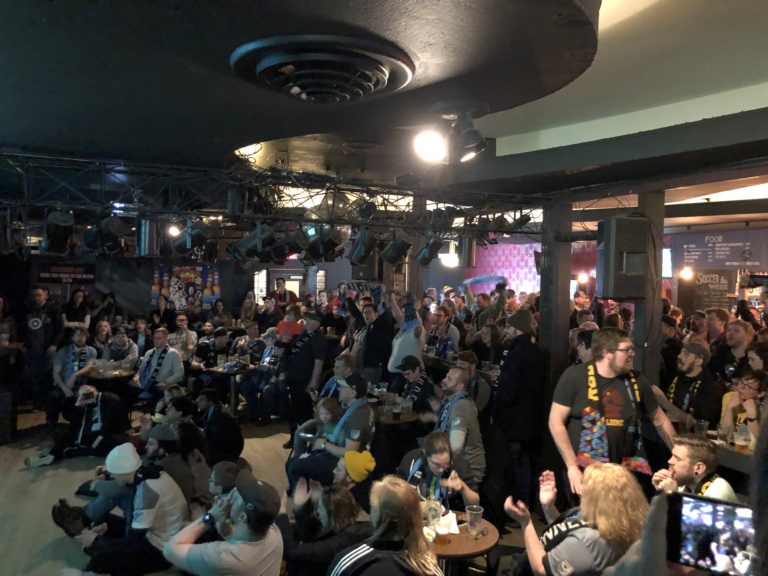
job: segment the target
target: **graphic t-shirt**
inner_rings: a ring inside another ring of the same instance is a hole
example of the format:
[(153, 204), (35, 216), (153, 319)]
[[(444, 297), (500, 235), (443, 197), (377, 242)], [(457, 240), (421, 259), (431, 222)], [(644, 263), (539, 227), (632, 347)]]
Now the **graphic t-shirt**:
[[(623, 377), (603, 378), (596, 370), (596, 375), (600, 414), (604, 417), (607, 431), (610, 462), (621, 463), (623, 458), (634, 455), (641, 418), (654, 413), (658, 406), (650, 385), (644, 376), (637, 374), (637, 382), (641, 399), (637, 408), (631, 396), (633, 388), (630, 380)], [(569, 367), (560, 378), (554, 391), (553, 402), (569, 407), (570, 411), (567, 428), (574, 452), (578, 453), (583, 411), (588, 405), (588, 389), (587, 364), (580, 364)]]

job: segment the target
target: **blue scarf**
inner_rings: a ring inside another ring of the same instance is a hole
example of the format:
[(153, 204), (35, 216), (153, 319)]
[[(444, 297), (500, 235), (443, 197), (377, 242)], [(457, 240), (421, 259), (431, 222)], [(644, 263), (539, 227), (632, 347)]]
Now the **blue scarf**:
[(460, 400), (468, 396), (465, 390), (454, 395), (448, 402), (444, 402), (441, 408), (438, 420), (435, 429), (435, 431), (448, 433), (450, 425), (450, 415), (455, 404)]
[(85, 367), (88, 359), (88, 346), (83, 346), (78, 356), (74, 344), (70, 344), (66, 364), (63, 369), (62, 379), (66, 382), (73, 373)]
[(367, 399), (366, 397), (357, 400), (348, 406), (344, 414), (335, 427), (329, 438), (333, 444), (340, 445), (341, 440), (343, 440), (343, 430), (344, 426), (351, 416), (360, 408), (367, 404)]
[(158, 348), (153, 349), (140, 375), (140, 387), (142, 391), (139, 397), (142, 399), (149, 399), (152, 395), (152, 389), (157, 381), (159, 371), (163, 364), (170, 347), (167, 344), (159, 353), (154, 369), (150, 373), (150, 369), (154, 356), (158, 354)]

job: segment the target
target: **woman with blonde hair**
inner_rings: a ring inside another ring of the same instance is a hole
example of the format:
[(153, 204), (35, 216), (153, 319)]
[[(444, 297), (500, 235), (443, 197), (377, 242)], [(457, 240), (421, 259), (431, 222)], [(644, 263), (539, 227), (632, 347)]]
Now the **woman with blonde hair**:
[(437, 564), (437, 559), (423, 533), (423, 521), (418, 496), (407, 482), (395, 476), (387, 475), (380, 481), (374, 483), (370, 493), (371, 507), (371, 522), (373, 526), (373, 536), (361, 544), (348, 548), (337, 555), (328, 572), (329, 576), (359, 576), (374, 572), (379, 573), (411, 575), (418, 576), (442, 576), (442, 572)]
[(582, 489), (581, 506), (560, 515), (554, 504), (557, 493), (553, 471), (545, 471), (541, 474), (539, 498), (549, 526), (540, 539), (537, 535), (526, 505), (521, 501), (514, 502), (511, 496), (507, 498), (504, 507), (508, 515), (519, 522), (523, 529), (526, 551), (531, 570), (536, 575), (564, 573), (562, 567), (568, 567), (568, 574), (599, 574), (619, 560), (633, 542), (639, 539), (648, 510), (648, 504), (636, 479), (627, 469), (617, 464), (596, 462), (585, 469)]

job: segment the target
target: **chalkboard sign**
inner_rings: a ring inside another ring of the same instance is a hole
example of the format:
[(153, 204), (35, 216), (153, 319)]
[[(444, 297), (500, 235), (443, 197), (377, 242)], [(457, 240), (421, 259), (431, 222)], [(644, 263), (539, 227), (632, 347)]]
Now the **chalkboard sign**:
[(696, 310), (705, 310), (709, 308), (720, 308), (729, 309), (732, 304), (731, 298), (736, 291), (737, 270), (708, 270), (695, 270), (694, 277), (691, 281), (680, 281), (678, 287), (678, 304), (684, 311), (687, 316)]

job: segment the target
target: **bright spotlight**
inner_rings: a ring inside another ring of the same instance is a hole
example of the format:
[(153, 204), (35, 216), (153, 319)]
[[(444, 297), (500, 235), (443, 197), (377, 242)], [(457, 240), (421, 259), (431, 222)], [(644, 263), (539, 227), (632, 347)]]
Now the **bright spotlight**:
[(169, 236), (174, 237), (178, 237), (181, 233), (181, 229), (178, 225), (174, 224), (173, 224), (168, 227), (167, 232)]
[(418, 157), (426, 162), (433, 163), (443, 162), (447, 159), (448, 149), (446, 139), (443, 135), (434, 130), (426, 130), (418, 134), (414, 139), (414, 149)]
[(687, 281), (693, 280), (694, 273), (693, 269), (689, 266), (684, 266), (680, 271), (678, 275), (680, 279)]
[(580, 285), (585, 285), (588, 283), (589, 277), (586, 272), (580, 272), (577, 276), (577, 280)]
[(247, 159), (252, 157), (260, 152), (262, 148), (262, 143), (255, 143), (240, 148), (235, 151), (235, 153), (238, 157)]

